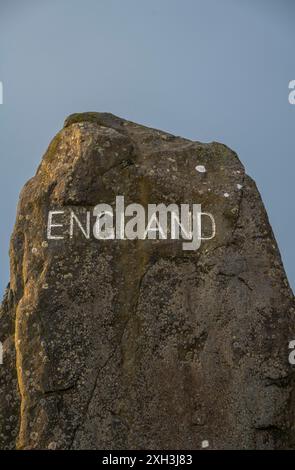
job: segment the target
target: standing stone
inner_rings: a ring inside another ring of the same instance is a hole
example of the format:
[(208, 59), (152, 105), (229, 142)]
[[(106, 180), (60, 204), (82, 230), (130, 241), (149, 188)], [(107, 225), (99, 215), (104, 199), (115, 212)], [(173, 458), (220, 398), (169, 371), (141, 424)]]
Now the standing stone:
[[(84, 113), (70, 116), (47, 150), (35, 176), (26, 183), (21, 194), (10, 249), (11, 277), (1, 309), (0, 326), (5, 362), (0, 366), (1, 448), (38, 449), (199, 449), (205, 446), (212, 449), (284, 449), (294, 447), (294, 370), (288, 361), (289, 342), (295, 338), (293, 297), (264, 207), (254, 182), (246, 173), (236, 154), (226, 146), (218, 143), (203, 144), (135, 124), (106, 113)], [(138, 203), (146, 208), (149, 203), (201, 204), (202, 210), (213, 214), (216, 224), (216, 237), (204, 242), (197, 251), (183, 251), (181, 240), (97, 240), (91, 235), (87, 240), (75, 221), (75, 236), (69, 237), (69, 215), (72, 208), (85, 230), (88, 210), (91, 214), (91, 228), (95, 219), (92, 214), (93, 207), (100, 203), (114, 205), (117, 194), (125, 196), (125, 204)], [(64, 239), (47, 239), (48, 213), (51, 209), (65, 213), (56, 215), (55, 223), (63, 223), (63, 227), (53, 227), (52, 231)]]

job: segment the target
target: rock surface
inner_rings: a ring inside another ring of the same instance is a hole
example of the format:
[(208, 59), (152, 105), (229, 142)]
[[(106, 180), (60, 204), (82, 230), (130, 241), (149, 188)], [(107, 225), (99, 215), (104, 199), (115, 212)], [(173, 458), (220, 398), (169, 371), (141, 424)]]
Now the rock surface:
[[(202, 144), (129, 122), (107, 113), (86, 113), (69, 116), (62, 129), (52, 141), (34, 177), (22, 189), (10, 248), (11, 277), (1, 309), (0, 326), (5, 361), (0, 367), (0, 448), (26, 449), (200, 449), (204, 440), (213, 449), (270, 449), (294, 447), (294, 371), (288, 362), (288, 343), (295, 338), (293, 297), (264, 207), (254, 182), (246, 174), (236, 154), (226, 146), (218, 143)], [(100, 241), (81, 237), (47, 240), (46, 233), (48, 210), (72, 207), (78, 213), (101, 202), (113, 204), (117, 195), (124, 195), (127, 203), (201, 203), (203, 209), (215, 215), (217, 231), (215, 238), (202, 244), (198, 251), (182, 251), (180, 241), (134, 240)]]

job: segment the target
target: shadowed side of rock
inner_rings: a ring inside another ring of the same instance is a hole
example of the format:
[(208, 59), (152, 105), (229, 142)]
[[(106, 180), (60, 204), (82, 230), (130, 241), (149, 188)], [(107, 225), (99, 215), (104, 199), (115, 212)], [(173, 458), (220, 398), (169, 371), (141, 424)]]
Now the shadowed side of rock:
[[(211, 449), (284, 449), (294, 446), (294, 372), (288, 361), (288, 343), (295, 338), (294, 301), (266, 213), (256, 186), (233, 151), (219, 143), (202, 144), (130, 122), (106, 113), (85, 113), (70, 116), (47, 150), (35, 175), (24, 187), (21, 194), (10, 248), (11, 278), (1, 310), (1, 340), (4, 346), (4, 362), (0, 371), (1, 448), (40, 449), (199, 449), (205, 439)], [(114, 205), (117, 195), (124, 195), (125, 204), (137, 203), (146, 208), (150, 204), (200, 204), (203, 210), (214, 215), (217, 236), (204, 242), (197, 251), (183, 251), (181, 240), (98, 240), (93, 237), (85, 238), (80, 229), (75, 237), (69, 237), (69, 211), (73, 210), (81, 222), (86, 223), (86, 210), (91, 213), (91, 227), (95, 219), (91, 211), (99, 203)], [(49, 240), (46, 234), (49, 210), (61, 211), (57, 233), (65, 238)]]

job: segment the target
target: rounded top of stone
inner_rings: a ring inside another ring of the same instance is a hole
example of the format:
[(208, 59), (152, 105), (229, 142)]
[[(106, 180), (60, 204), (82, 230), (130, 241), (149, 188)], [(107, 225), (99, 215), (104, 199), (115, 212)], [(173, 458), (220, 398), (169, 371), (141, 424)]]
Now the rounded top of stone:
[(70, 115), (66, 118), (64, 123), (64, 127), (67, 127), (75, 123), (88, 122), (95, 123), (102, 126), (115, 128), (122, 127), (126, 121), (123, 119), (116, 116), (111, 113), (103, 112), (84, 112), (80, 113), (75, 113)]

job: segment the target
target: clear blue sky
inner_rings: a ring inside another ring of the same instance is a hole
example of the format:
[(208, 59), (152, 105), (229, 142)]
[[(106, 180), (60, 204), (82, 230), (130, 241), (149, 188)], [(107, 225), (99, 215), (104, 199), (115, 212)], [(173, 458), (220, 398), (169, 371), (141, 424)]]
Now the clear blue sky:
[(291, 0), (59, 0), (0, 0), (0, 79), (4, 87), (4, 102), (0, 107), (0, 172), (1, 236), (0, 291), (4, 290), (9, 278), (8, 259), (9, 238), (13, 227), (18, 196), (22, 186), (34, 173), (50, 140), (62, 125), (64, 119), (69, 113), (87, 111), (108, 111), (126, 118), (196, 140), (205, 141), (221, 141), (237, 151), (249, 174), (254, 178), (263, 197), (280, 249), (290, 282), (295, 286), (294, 245), (295, 218), (294, 213), (294, 141), (295, 107), (288, 103), (288, 82), (295, 78), (295, 2)]

